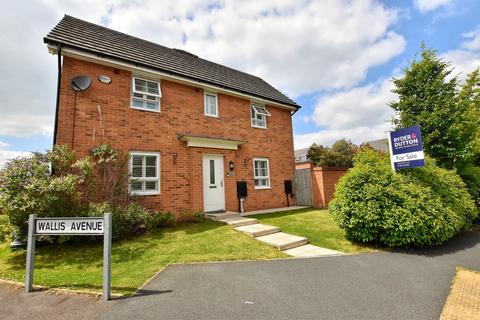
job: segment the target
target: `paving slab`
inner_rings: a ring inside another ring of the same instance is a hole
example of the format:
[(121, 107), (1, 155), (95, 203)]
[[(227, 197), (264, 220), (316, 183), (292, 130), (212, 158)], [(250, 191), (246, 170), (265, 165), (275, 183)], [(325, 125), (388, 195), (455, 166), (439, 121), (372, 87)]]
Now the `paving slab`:
[(229, 225), (233, 227), (238, 227), (242, 226), (255, 224), (258, 223), (257, 219), (241, 217), (237, 217), (222, 219), (218, 220), (218, 222), (221, 222)]
[(236, 227), (235, 230), (242, 232), (250, 236), (255, 238), (261, 236), (267, 235), (275, 233), (280, 232), (280, 229), (277, 227), (258, 223), (256, 224), (249, 225), (238, 227)]
[(443, 309), (440, 320), (457, 320), (461, 319), (476, 320), (480, 320), (480, 272), (473, 271), (459, 268), (456, 276), (453, 282), (452, 288)]
[(308, 244), (308, 240), (306, 238), (289, 234), (282, 232), (278, 232), (276, 233), (258, 237), (256, 239), (263, 242), (267, 244), (275, 247), (282, 251), (303, 245)]
[(341, 252), (337, 251), (316, 246), (309, 244), (308, 244), (294, 248), (286, 250), (284, 252), (291, 256), (303, 258), (304, 257), (315, 257), (334, 256), (345, 255)]

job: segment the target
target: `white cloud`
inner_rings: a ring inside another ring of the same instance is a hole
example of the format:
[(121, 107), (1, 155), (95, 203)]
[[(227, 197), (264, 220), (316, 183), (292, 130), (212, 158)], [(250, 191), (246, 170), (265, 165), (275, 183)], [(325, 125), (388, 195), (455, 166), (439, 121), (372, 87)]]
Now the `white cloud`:
[(451, 50), (441, 54), (440, 56), (446, 61), (452, 62), (452, 66), (454, 67), (453, 75), (458, 75), (460, 80), (464, 80), (469, 73), (480, 67), (480, 26), (478, 26), (473, 30), (462, 35), (466, 40), (461, 43), (460, 48), (461, 49)]
[(398, 10), (387, 8), (375, 0), (359, 1), (310, 1), (304, 0), (224, 1), (178, 0), (160, 1), (149, 0), (143, 1), (108, 0), (62, 1), (38, 0), (34, 1), (13, 1), (4, 3), (0, 16), (0, 27), (2, 31), (2, 43), (0, 73), (0, 135), (23, 136), (52, 134), (55, 107), (57, 69), (55, 56), (49, 55), (42, 39), (65, 13), (171, 47), (178, 47), (196, 53), (202, 57), (258, 75), (292, 96), (324, 89), (343, 89), (352, 87), (365, 78), (369, 68), (386, 62), (403, 51), (406, 39), (391, 30), (398, 18)]
[(453, 1), (451, 0), (414, 0), (414, 4), (417, 9), (421, 12), (424, 13), (438, 9), (440, 7), (448, 5)]
[(480, 25), (473, 30), (469, 32), (462, 34), (463, 37), (468, 39), (461, 44), (462, 48), (472, 51), (480, 51)]
[(358, 144), (366, 141), (385, 137), (385, 132), (391, 128), (390, 120), (393, 115), (393, 111), (388, 107), (387, 103), (396, 100), (396, 95), (390, 91), (393, 89), (393, 84), (389, 78), (384, 80), (351, 89), (330, 94), (323, 97), (316, 104), (312, 119), (317, 126), (323, 129), (319, 132), (295, 136), (295, 148), (300, 148), (309, 146), (314, 142), (326, 145), (330, 145), (335, 141), (342, 138), (347, 138)]
[(480, 52), (474, 52), (463, 50), (452, 50), (439, 55), (446, 61), (452, 62), (452, 65), (454, 68), (452, 75), (458, 75), (460, 80), (464, 80), (468, 74), (475, 70), (475, 69), (480, 67)]
[(18, 151), (4, 150), (10, 145), (1, 141), (0, 142), (0, 170), (4, 166), (7, 161), (18, 157), (26, 156), (30, 154), (29, 152), (22, 152)]
[(354, 144), (360, 144), (367, 141), (385, 138), (387, 137), (386, 132), (391, 129), (391, 125), (386, 122), (369, 127), (365, 126), (354, 127), (347, 129), (332, 129), (299, 135), (295, 135), (295, 149), (305, 148), (310, 146), (313, 142), (327, 146), (330, 146), (339, 139), (344, 138), (351, 140)]

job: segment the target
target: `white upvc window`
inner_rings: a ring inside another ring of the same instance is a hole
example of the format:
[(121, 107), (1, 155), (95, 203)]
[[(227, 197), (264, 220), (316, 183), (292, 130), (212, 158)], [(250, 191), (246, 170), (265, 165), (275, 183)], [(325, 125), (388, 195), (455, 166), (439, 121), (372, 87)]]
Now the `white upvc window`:
[(130, 194), (135, 195), (151, 195), (160, 194), (160, 154), (151, 152), (136, 152), (130, 152), (129, 171), (130, 169), (130, 182), (129, 186)]
[(266, 189), (270, 188), (269, 165), (269, 160), (266, 158), (255, 158), (253, 159), (254, 169), (254, 181), (255, 189)]
[(204, 114), (207, 116), (214, 117), (218, 117), (218, 98), (216, 93), (205, 92), (204, 97)]
[(132, 79), (132, 98), (131, 107), (135, 109), (147, 110), (149, 111), (160, 112), (160, 105), (161, 93), (160, 82), (134, 77)]
[(251, 107), (251, 123), (252, 127), (261, 128), (267, 128), (267, 124), (266, 117), (271, 115), (266, 109), (264, 106), (261, 106), (252, 104)]

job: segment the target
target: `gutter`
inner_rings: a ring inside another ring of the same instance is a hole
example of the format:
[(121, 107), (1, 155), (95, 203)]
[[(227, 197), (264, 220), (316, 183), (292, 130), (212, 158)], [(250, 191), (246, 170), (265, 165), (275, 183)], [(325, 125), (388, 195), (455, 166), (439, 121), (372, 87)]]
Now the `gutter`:
[(55, 114), (54, 131), (53, 136), (54, 134), (53, 141), (53, 146), (55, 146), (57, 141), (58, 120), (59, 109), (60, 99), (61, 78), (61, 64), (62, 48), (61, 44), (58, 44), (57, 48), (58, 62), (58, 66), (57, 87), (56, 107)]

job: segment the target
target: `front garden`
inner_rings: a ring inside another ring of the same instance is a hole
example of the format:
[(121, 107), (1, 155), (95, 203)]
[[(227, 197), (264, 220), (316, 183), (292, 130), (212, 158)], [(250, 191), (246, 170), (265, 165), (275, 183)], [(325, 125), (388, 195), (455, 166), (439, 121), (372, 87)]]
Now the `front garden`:
[[(236, 231), (231, 227), (210, 221), (185, 222), (173, 227), (162, 228), (128, 240), (114, 242), (112, 250), (112, 293), (126, 295), (134, 293), (144, 283), (156, 273), (167, 265), (174, 263), (188, 263), (213, 261), (256, 260), (284, 258), (288, 255)], [(101, 293), (102, 287), (102, 268), (103, 248), (101, 243), (90, 242), (85, 244), (71, 243), (57, 243), (37, 247), (35, 265), (34, 284), (48, 287), (70, 289), (90, 292)], [(0, 279), (23, 282), (25, 273), (25, 250), (11, 251), (8, 243), (0, 244)]]

